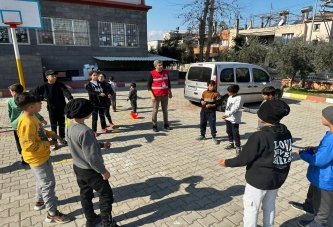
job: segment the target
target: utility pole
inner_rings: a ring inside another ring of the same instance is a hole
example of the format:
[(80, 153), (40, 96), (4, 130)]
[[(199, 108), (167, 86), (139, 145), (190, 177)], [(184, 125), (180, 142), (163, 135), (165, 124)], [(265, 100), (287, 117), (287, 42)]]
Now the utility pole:
[(311, 28), (309, 37), (308, 44), (312, 43), (311, 42), (313, 29), (314, 27), (314, 20), (316, 13), (317, 6), (318, 4), (318, 0), (316, 0), (315, 7), (313, 15)]
[(209, 28), (208, 29), (208, 35), (207, 39), (206, 52), (205, 59), (208, 63), (210, 56), (211, 43), (212, 37), (213, 29), (213, 19), (215, 7), (215, 0), (211, 0), (210, 5), (210, 9), (208, 21)]

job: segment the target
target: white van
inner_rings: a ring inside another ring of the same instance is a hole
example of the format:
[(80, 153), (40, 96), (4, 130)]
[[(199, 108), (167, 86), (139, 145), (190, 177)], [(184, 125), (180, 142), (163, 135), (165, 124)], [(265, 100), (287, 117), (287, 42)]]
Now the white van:
[(204, 62), (200, 63), (192, 63), (189, 68), (186, 77), (184, 93), (184, 97), (189, 100), (195, 102), (200, 102), (203, 91), (207, 89), (207, 82), (213, 79), (216, 83), (216, 88), (223, 100), (222, 105), (218, 107), (218, 111), (224, 111), (226, 106), (228, 96), (227, 91), (228, 86), (232, 84), (238, 84), (240, 88), (238, 95), (241, 95), (245, 103), (255, 102), (259, 102), (263, 100), (261, 93), (263, 88), (269, 86), (275, 87), (276, 91), (276, 98), (281, 98), (283, 94), (283, 86), (281, 82), (273, 79), (267, 72), (266, 70), (259, 66), (251, 64), (235, 62)]

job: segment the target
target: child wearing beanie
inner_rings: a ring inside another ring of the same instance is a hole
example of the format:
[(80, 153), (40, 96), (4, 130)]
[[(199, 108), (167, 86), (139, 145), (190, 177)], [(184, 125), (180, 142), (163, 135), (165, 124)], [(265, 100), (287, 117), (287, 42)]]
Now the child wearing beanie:
[[(94, 105), (89, 100), (82, 98), (71, 100), (65, 107), (65, 113), (68, 118), (72, 120), (67, 129), (68, 144), (73, 160), (73, 167), (80, 190), (81, 203), (85, 216), (87, 220), (86, 227), (94, 227), (101, 222), (103, 227), (116, 227), (118, 226), (111, 216), (113, 198), (113, 193), (110, 185), (108, 181), (110, 174), (106, 169), (101, 151), (101, 148), (110, 148), (110, 142), (98, 143), (98, 142), (94, 135), (94, 131), (85, 124), (85, 120), (90, 118), (94, 109)], [(94, 197), (93, 189), (98, 193), (100, 204), (100, 215), (96, 215), (94, 211), (92, 200)]]
[(296, 151), (296, 153), (300, 155), (301, 159), (310, 164), (309, 165), (307, 173), (307, 177), (310, 182), (310, 185), (308, 189), (307, 197), (304, 203), (291, 202), (293, 208), (297, 209), (316, 216), (311, 220), (302, 220), (298, 221), (298, 225), (306, 227), (324, 227), (329, 219), (333, 206), (333, 171), (332, 173), (333, 165), (333, 105), (322, 110), (322, 124), (328, 127), (330, 131), (327, 132), (319, 144), (318, 148), (310, 147)]
[(257, 226), (258, 217), (260, 205), (262, 202), (263, 216), (263, 226), (273, 226), (275, 217), (275, 202), (279, 188), (283, 185), (288, 175), (291, 161), (292, 143), (292, 137), (290, 132), (285, 125), (279, 123), (282, 118), (290, 113), (290, 107), (284, 102), (280, 100), (271, 100), (262, 104), (257, 113), (260, 122), (266, 124), (261, 130), (253, 133), (248, 140), (239, 156), (235, 158), (220, 161), (220, 165), (227, 167), (235, 167), (246, 166), (246, 175), (245, 173), (246, 185), (243, 198), (244, 208), (244, 215), (243, 220), (244, 226)]

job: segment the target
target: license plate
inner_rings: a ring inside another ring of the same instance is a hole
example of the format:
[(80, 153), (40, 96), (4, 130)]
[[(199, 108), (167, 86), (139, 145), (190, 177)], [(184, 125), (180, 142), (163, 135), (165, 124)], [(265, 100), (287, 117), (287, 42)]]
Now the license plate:
[(187, 90), (189, 90), (196, 91), (196, 87), (194, 86), (187, 86)]

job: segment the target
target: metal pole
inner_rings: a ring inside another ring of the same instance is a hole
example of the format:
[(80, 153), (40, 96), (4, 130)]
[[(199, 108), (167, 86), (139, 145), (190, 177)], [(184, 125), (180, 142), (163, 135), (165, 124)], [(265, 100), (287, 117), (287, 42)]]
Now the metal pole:
[(11, 30), (12, 40), (14, 48), (16, 60), (16, 64), (17, 66), (18, 72), (20, 83), (23, 86), (24, 90), (25, 91), (26, 91), (26, 87), (23, 73), (21, 61), (20, 57), (20, 53), (19, 52), (17, 40), (15, 28), (16, 28), (16, 25), (11, 25)]
[(308, 44), (309, 43), (310, 45), (311, 41), (312, 35), (314, 24), (314, 20), (316, 13), (317, 6), (318, 4), (318, 0), (316, 0), (316, 2), (313, 16), (312, 20), (312, 24), (310, 32)]

